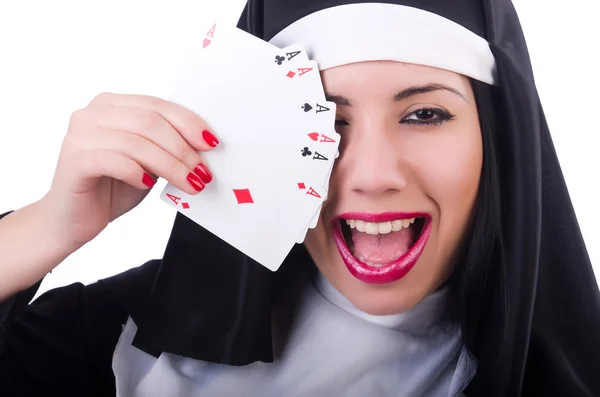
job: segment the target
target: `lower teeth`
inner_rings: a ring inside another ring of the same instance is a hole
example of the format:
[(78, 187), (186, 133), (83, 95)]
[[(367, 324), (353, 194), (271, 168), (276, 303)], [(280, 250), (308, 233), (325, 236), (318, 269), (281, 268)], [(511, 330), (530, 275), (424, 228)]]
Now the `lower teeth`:
[(386, 265), (384, 264), (380, 264), (374, 263), (367, 261), (360, 257), (356, 258), (358, 259), (362, 262), (371, 267), (377, 268), (381, 268), (382, 267)]

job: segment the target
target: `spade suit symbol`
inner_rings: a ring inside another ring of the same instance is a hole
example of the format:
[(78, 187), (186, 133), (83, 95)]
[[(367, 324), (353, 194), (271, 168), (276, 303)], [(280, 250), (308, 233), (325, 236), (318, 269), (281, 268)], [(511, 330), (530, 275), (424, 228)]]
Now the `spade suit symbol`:
[(311, 104), (305, 103), (302, 107), (304, 110), (304, 112), (308, 112), (314, 108), (310, 105)]

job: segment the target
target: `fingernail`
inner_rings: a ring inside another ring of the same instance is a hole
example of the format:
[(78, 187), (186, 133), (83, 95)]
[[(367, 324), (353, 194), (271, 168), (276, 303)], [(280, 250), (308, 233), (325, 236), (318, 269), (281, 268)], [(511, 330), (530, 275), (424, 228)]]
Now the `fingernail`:
[(215, 147), (218, 145), (219, 141), (210, 131), (206, 130), (205, 129), (202, 133), (202, 136), (203, 138), (209, 146), (214, 147)]
[(143, 176), (142, 181), (145, 185), (151, 188), (155, 185), (156, 182), (154, 180), (148, 173), (144, 172)]
[(213, 178), (212, 174), (208, 168), (203, 163), (199, 163), (196, 167), (194, 171), (194, 173), (198, 175), (201, 179), (203, 182), (207, 184), (211, 182)]
[(205, 185), (200, 178), (195, 174), (191, 172), (187, 175), (187, 179), (189, 183), (196, 191), (201, 192), (205, 187)]

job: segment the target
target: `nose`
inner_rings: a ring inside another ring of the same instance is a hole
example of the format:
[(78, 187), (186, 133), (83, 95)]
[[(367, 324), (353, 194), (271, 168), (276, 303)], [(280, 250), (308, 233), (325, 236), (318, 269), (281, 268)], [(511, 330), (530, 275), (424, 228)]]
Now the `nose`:
[(364, 195), (372, 196), (394, 194), (406, 189), (408, 172), (407, 167), (402, 158), (402, 151), (400, 137), (396, 135), (398, 131), (392, 131), (392, 127), (369, 122), (363, 126), (356, 126), (345, 142), (342, 159), (338, 176), (344, 180), (345, 189)]

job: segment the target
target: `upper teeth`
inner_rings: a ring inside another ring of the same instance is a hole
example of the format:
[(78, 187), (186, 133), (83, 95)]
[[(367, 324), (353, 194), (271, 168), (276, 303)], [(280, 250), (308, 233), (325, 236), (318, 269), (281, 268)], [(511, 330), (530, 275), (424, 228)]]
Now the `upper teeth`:
[(385, 222), (375, 223), (371, 222), (367, 222), (360, 220), (346, 220), (346, 222), (351, 228), (355, 228), (359, 231), (374, 235), (379, 234), (385, 234), (389, 233), (393, 231), (398, 231), (403, 228), (407, 228), (414, 222), (416, 218), (408, 219), (397, 220)]

